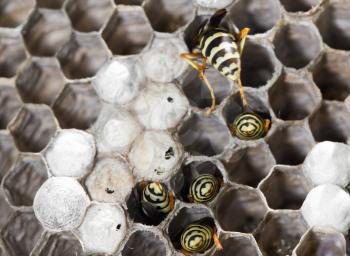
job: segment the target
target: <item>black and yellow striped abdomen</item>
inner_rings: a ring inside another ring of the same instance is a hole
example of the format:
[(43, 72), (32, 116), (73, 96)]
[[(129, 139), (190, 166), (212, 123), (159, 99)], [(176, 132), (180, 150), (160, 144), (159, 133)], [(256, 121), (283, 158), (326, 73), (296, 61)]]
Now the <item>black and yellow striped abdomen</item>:
[(206, 57), (208, 62), (217, 70), (224, 76), (230, 79), (235, 81), (239, 78), (240, 68), (241, 65), (239, 47), (237, 41), (233, 35), (221, 29), (212, 29), (203, 35), (200, 41), (200, 45), (199, 47), (203, 56)]
[(220, 186), (218, 179), (214, 176), (210, 174), (204, 174), (199, 176), (191, 183), (189, 192), (191, 197), (194, 202), (200, 203), (204, 203), (209, 202), (214, 199), (218, 192), (219, 192)]
[(172, 207), (168, 190), (163, 184), (156, 182), (152, 182), (148, 184), (147, 184), (143, 190), (142, 193), (142, 197), (141, 199), (143, 203), (150, 207), (146, 208), (144, 205), (142, 208), (143, 212), (148, 216), (151, 214), (150, 211), (152, 207), (152, 210), (162, 214), (166, 214), (170, 212), (172, 209)]
[(191, 224), (185, 228), (181, 235), (181, 247), (188, 252), (193, 253), (202, 253), (209, 249), (213, 244), (213, 239), (214, 231), (211, 227), (207, 225), (197, 224)]
[(235, 133), (235, 134), (239, 139), (246, 140), (251, 140), (258, 139), (262, 137), (263, 137), (266, 132), (265, 127), (265, 121), (258, 114), (252, 113), (244, 113), (238, 116), (237, 116), (235, 120), (234, 121), (233, 126)]

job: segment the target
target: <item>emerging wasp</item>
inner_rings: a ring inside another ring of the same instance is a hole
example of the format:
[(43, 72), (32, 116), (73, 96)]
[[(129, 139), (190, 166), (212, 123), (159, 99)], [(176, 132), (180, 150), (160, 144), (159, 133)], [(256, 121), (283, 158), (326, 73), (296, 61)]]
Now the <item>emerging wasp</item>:
[(195, 178), (191, 184), (189, 190), (189, 198), (190, 202), (201, 203), (207, 203), (211, 201), (215, 198), (218, 193), (220, 189), (220, 185), (221, 185), (217, 177), (214, 176), (210, 174), (202, 174)]
[(193, 253), (203, 253), (207, 250), (214, 244), (220, 250), (222, 250), (222, 246), (218, 238), (216, 229), (215, 225), (207, 223), (209, 222), (204, 220), (199, 222), (193, 223), (185, 227), (181, 234), (180, 241), (181, 247), (181, 251), (185, 256), (189, 255)]
[[(245, 28), (236, 34), (232, 33), (221, 25), (223, 19), (227, 12), (225, 9), (220, 9), (213, 14), (210, 19), (205, 19), (198, 28), (190, 43), (190, 47), (191, 53), (184, 53), (179, 55), (184, 59), (199, 72), (199, 76), (204, 82), (209, 89), (212, 101), (211, 105), (208, 111), (209, 115), (215, 108), (216, 100), (214, 91), (209, 81), (205, 75), (205, 71), (209, 63), (211, 65), (224, 76), (231, 80), (238, 85), (243, 107), (243, 111), (244, 119), (240, 115), (241, 120), (236, 121), (232, 124), (240, 123), (240, 127), (232, 126), (231, 132), (241, 139), (249, 140), (258, 138), (257, 133), (261, 137), (265, 135), (269, 128), (270, 124), (270, 119), (263, 119), (256, 113), (249, 109), (248, 103), (245, 94), (241, 80), (241, 57), (247, 36), (249, 32), (249, 28)], [(258, 116), (257, 119), (252, 117)]]

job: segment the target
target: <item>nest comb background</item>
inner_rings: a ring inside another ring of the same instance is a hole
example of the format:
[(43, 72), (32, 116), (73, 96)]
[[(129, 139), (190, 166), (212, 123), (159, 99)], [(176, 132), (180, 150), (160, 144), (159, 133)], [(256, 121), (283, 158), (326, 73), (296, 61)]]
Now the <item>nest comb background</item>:
[[(172, 132), (187, 151), (181, 168), (165, 182), (174, 190), (180, 190), (177, 179), (186, 174), (185, 169), (215, 172), (223, 176), (225, 184), (215, 201), (207, 206), (186, 204), (178, 196), (176, 208), (160, 226), (146, 226), (141, 223), (132, 226), (115, 255), (171, 255), (175, 253), (170, 226), (180, 226), (190, 219), (209, 216), (216, 221), (224, 251), (218, 252), (213, 248), (205, 255), (291, 255), (293, 250), (296, 255), (345, 255), (348, 238), (341, 233), (319, 229), (308, 230), (298, 210), (311, 187), (304, 179), (301, 166), (307, 153), (317, 142), (328, 140), (348, 143), (350, 132), (350, 115), (348, 110), (350, 86), (350, 1), (294, 0), (242, 0), (230, 1), (118, 0), (76, 0), (0, 0), (0, 178), (2, 182), (0, 193), (0, 255), (85, 255), (79, 242), (71, 233), (52, 234), (45, 232), (34, 216), (31, 205), (36, 192), (47, 177), (38, 152), (45, 148), (58, 128), (88, 129), (97, 119), (102, 104), (91, 84), (91, 80), (105, 61), (113, 55), (147, 54), (156, 38), (165, 33), (181, 40), (188, 38), (197, 15), (212, 13), (215, 8), (228, 7), (230, 17), (238, 28), (250, 27), (251, 33), (244, 52), (242, 77), (250, 102), (255, 108), (272, 114), (273, 126), (267, 137), (255, 142), (240, 142), (230, 136), (227, 126), (240, 111), (240, 102), (235, 87), (216, 73), (208, 70), (218, 98), (217, 110), (209, 119), (203, 113), (210, 103), (209, 93), (189, 67), (186, 74), (174, 74), (190, 103), (191, 109)], [(135, 209), (129, 207), (126, 211), (129, 222)], [(195, 138), (191, 143), (187, 143), (189, 138)]]

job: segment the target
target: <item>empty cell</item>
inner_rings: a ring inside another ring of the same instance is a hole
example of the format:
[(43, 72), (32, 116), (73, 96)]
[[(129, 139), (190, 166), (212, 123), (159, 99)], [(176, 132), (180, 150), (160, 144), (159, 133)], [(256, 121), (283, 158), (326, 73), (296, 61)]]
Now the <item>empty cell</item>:
[(331, 47), (336, 49), (345, 50), (350, 50), (350, 3), (346, 1), (341, 2), (337, 2), (329, 4), (325, 6), (324, 10), (318, 18), (316, 24), (322, 36), (324, 42)]
[(250, 233), (254, 231), (262, 220), (264, 216), (268, 209), (262, 197), (261, 193), (258, 192), (258, 190), (246, 187), (234, 187), (230, 188), (221, 194), (214, 209), (216, 218), (220, 225), (223, 230), (228, 231), (233, 231), (246, 233)]
[(313, 255), (318, 256), (327, 255), (338, 256), (342, 256), (346, 254), (346, 242), (344, 236), (340, 233), (330, 228), (320, 228), (314, 227), (307, 232), (303, 237), (300, 242), (295, 251), (298, 256), (308, 256)]
[(306, 12), (308, 11), (319, 4), (320, 4), (321, 0), (280, 0), (280, 1), (284, 8), (287, 12)]
[[(212, 101), (210, 93), (206, 85), (203, 80), (198, 77), (198, 71), (193, 70), (186, 78), (182, 84), (182, 88), (189, 101), (192, 106), (204, 109), (211, 106)], [(221, 75), (218, 71), (211, 67), (209, 67), (205, 74), (212, 86), (214, 90), (216, 99), (216, 105), (219, 105), (232, 91), (232, 83), (228, 79)]]
[(118, 6), (111, 18), (108, 22), (102, 33), (102, 37), (106, 42), (111, 51), (115, 54), (120, 55), (125, 55), (136, 54), (140, 52), (148, 43), (151, 39), (153, 34), (152, 27), (151, 27), (143, 10), (141, 7)]
[(21, 35), (13, 31), (0, 31), (0, 77), (13, 77), (16, 73), (20, 65), (26, 58), (26, 54), (25, 47), (22, 40)]
[(187, 152), (189, 152), (193, 155), (205, 155), (210, 156), (217, 155), (223, 152), (223, 151), (230, 141), (231, 136), (228, 129), (224, 123), (217, 117), (213, 115), (209, 116), (204, 116), (195, 114), (184, 123), (179, 132), (179, 139), (182, 144)]
[(350, 113), (343, 103), (335, 102), (329, 102), (325, 101), (317, 111), (310, 117), (309, 122), (312, 133), (316, 141), (320, 142), (325, 141), (345, 142), (348, 140), (350, 133)]
[(133, 256), (146, 255), (159, 256), (163, 256), (167, 254), (167, 250), (166, 245), (163, 240), (159, 235), (149, 231), (140, 231), (140, 230), (133, 233), (129, 238), (122, 251), (122, 256)]
[(259, 189), (263, 192), (267, 200), (269, 207), (275, 209), (299, 209), (301, 206), (307, 194), (311, 190), (312, 186), (307, 180), (302, 171), (301, 166), (289, 166), (277, 165), (274, 166), (270, 175), (259, 185)]
[(329, 53), (325, 53), (313, 69), (313, 78), (316, 84), (321, 91), (323, 98), (327, 100), (334, 100), (343, 101), (350, 93), (350, 55), (346, 54), (331, 52)]
[(313, 25), (309, 24), (298, 24), (290, 23), (282, 26), (277, 32), (273, 41), (275, 48), (275, 52), (277, 57), (285, 66), (294, 68), (298, 69), (306, 66), (313, 60), (317, 57), (321, 50), (321, 43), (316, 29)]
[(12, 166), (12, 165), (17, 157), (18, 151), (17, 152), (16, 146), (12, 137), (8, 131), (0, 131), (0, 182), (2, 179)]
[(276, 62), (273, 51), (270, 47), (265, 44), (259, 44), (251, 41), (247, 41), (245, 45), (244, 51), (241, 60), (242, 58), (241, 69), (242, 67), (241, 76), (243, 86), (253, 87), (257, 88), (266, 85), (276, 71)]
[(43, 103), (51, 105), (57, 97), (63, 88), (65, 83), (63, 74), (60, 69), (58, 61), (54, 58), (35, 58), (28, 59), (18, 73), (16, 80), (16, 86), (19, 94), (24, 102), (29, 103)]
[(282, 256), (291, 255), (294, 248), (298, 243), (301, 237), (306, 231), (307, 227), (299, 211), (286, 210), (282, 210), (278, 212), (269, 212), (265, 217), (261, 224), (254, 234), (255, 237), (259, 246), (262, 251), (263, 255), (276, 256)]
[(33, 7), (34, 9), (35, 1), (33, 0), (4, 0), (0, 2), (0, 27), (15, 27), (23, 23), (26, 19), (32, 9)]
[(70, 233), (66, 232), (60, 232), (62, 233), (53, 234), (49, 237), (45, 245), (41, 251), (39, 255), (41, 256), (45, 256), (49, 255), (54, 256), (81, 256), (85, 255), (79, 241)]
[(18, 212), (12, 216), (7, 224), (2, 228), (1, 234), (3, 238), (6, 245), (14, 255), (29, 255), (31, 251), (40, 237), (43, 232), (44, 231), (32, 212)]
[(72, 23), (72, 25), (75, 30), (83, 32), (98, 31), (101, 27), (108, 19), (113, 11), (113, 6), (111, 0), (101, 0), (97, 1), (91, 0), (69, 0), (65, 5), (65, 9)]
[(221, 172), (215, 163), (207, 161), (203, 162), (199, 161), (194, 161), (182, 167), (171, 180), (171, 186), (177, 198), (189, 203), (189, 190), (192, 183), (198, 176), (208, 174), (213, 175), (218, 181), (220, 186), (223, 181), (223, 177)]
[(279, 4), (277, 0), (262, 0), (258, 1), (250, 0), (239, 0), (231, 7), (230, 12), (230, 16), (233, 21), (238, 28), (242, 29), (246, 27), (250, 28), (250, 33), (253, 34), (263, 33), (269, 30), (274, 27), (278, 20), (280, 19), (281, 13)]
[(156, 31), (161, 32), (167, 32), (171, 33), (175, 31), (189, 22), (193, 15), (194, 9), (193, 4), (191, 0), (179, 0), (175, 1), (171, 0), (150, 0), (144, 3), (144, 9), (152, 26)]
[(269, 91), (269, 98), (271, 106), (275, 113), (275, 117), (285, 120), (300, 120), (305, 118), (309, 116), (320, 102), (321, 100), (321, 96), (313, 82), (308, 76), (294, 72), (284, 72)]
[(286, 124), (278, 127), (274, 130), (266, 140), (276, 160), (276, 164), (296, 165), (301, 164), (304, 160), (307, 154), (311, 149), (315, 143), (311, 133), (305, 124)]
[(37, 191), (47, 178), (47, 171), (41, 157), (37, 155), (31, 154), (20, 154), (12, 168), (4, 178), (3, 184), (3, 188), (11, 205), (18, 206), (32, 206), (34, 197)]
[(120, 5), (140, 5), (145, 1), (143, 0), (114, 0), (115, 4)]
[(68, 40), (71, 33), (70, 22), (68, 18), (64, 12), (60, 10), (40, 9), (34, 11), (30, 16), (22, 31), (23, 38), (28, 49), (31, 54), (37, 56), (53, 56), (57, 51)]
[(17, 114), (15, 118), (9, 124), (8, 128), (15, 141), (16, 145), (20, 151), (29, 152), (38, 152), (42, 150), (48, 143), (53, 136), (57, 129), (57, 124), (55, 119), (51, 110), (48, 106), (44, 105), (32, 105), (28, 104), (23, 106)]
[(62, 6), (64, 2), (64, 0), (36, 0), (36, 3), (39, 8), (57, 9), (60, 9)]
[(96, 92), (93, 88), (90, 82), (73, 82), (66, 84), (63, 90), (58, 97), (54, 103), (52, 108), (62, 128), (73, 128), (80, 129), (84, 130), (90, 128), (96, 120), (101, 108), (101, 103), (98, 97)]
[(60, 62), (62, 70), (67, 78), (72, 79), (91, 77), (95, 75), (97, 71), (107, 59), (109, 55), (108, 51), (103, 43), (101, 38), (97, 34), (93, 33), (88, 34), (78, 33), (73, 33), (71, 37), (59, 51), (57, 54), (57, 57)]
[(229, 179), (235, 183), (247, 185), (252, 187), (256, 187), (261, 180), (266, 177), (272, 167), (275, 163), (273, 156), (266, 143), (264, 142), (259, 142), (255, 145), (242, 147), (234, 151), (228, 160), (224, 162), (225, 168), (226, 168)]
[(19, 97), (15, 88), (11, 86), (7, 85), (0, 85), (0, 110), (1, 108), (0, 117), (0, 129), (6, 129), (7, 126), (10, 121), (15, 115), (19, 109), (21, 107), (22, 103)]
[(235, 255), (244, 256), (260, 256), (261, 254), (256, 243), (255, 239), (251, 235), (247, 236), (239, 235), (232, 235), (231, 237), (227, 236), (228, 237), (220, 237), (220, 241), (223, 247), (223, 250), (217, 250), (217, 252), (212, 256), (231, 256)]

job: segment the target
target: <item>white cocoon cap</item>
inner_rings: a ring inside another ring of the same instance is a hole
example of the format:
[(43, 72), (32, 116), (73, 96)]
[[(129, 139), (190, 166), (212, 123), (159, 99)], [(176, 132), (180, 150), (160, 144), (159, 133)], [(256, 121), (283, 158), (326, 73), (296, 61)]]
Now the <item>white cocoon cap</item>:
[(143, 91), (136, 100), (134, 106), (134, 110), (137, 114), (140, 121), (147, 129), (166, 129), (174, 127), (178, 124), (183, 116), (184, 116), (188, 109), (188, 102), (186, 98), (175, 85), (171, 84), (153, 84)]
[(95, 142), (92, 135), (84, 131), (73, 129), (67, 129), (65, 130), (59, 130), (44, 153), (44, 158), (49, 170), (53, 176), (58, 176), (81, 177), (88, 173), (92, 165), (96, 153)]
[(99, 159), (95, 165), (94, 169), (91, 173), (87, 178), (85, 183), (89, 193), (92, 199), (101, 202), (106, 202), (113, 203), (118, 202), (123, 203), (126, 197), (131, 191), (134, 185), (134, 179), (131, 171), (127, 163), (122, 158), (118, 157), (108, 157)]
[(176, 167), (180, 160), (182, 155), (182, 152), (178, 145), (169, 134), (164, 132), (158, 131), (147, 131), (141, 136), (137, 138), (130, 152), (129, 157), (131, 163), (135, 168), (134, 172), (139, 178), (149, 180), (161, 180), (166, 178), (170, 176)]
[(349, 231), (350, 225), (350, 195), (346, 192), (340, 187), (336, 185), (330, 184), (325, 184), (316, 187), (309, 192), (301, 208), (301, 211), (303, 216), (310, 227), (316, 226), (320, 226), (331, 227), (339, 231), (345, 233)]
[(93, 85), (99, 97), (107, 102), (111, 103), (124, 104), (133, 99), (144, 82), (143, 72), (140, 71), (139, 65), (135, 58), (131, 57), (115, 58), (105, 64), (98, 72), (94, 80), (93, 81)]
[(88, 209), (86, 215), (82, 224), (78, 229), (76, 233), (80, 240), (85, 251), (89, 253), (104, 253), (111, 254), (116, 251), (121, 241), (123, 240), (126, 233), (126, 220), (124, 212), (119, 205), (101, 204), (92, 204)]
[(331, 141), (326, 141), (316, 144), (318, 145), (314, 146), (307, 156), (303, 164), (303, 170), (306, 176), (316, 185), (328, 183), (335, 184), (343, 187), (347, 186), (350, 180), (350, 147), (342, 143), (330, 142)]
[(45, 229), (55, 232), (71, 230), (79, 226), (81, 223), (85, 214), (87, 206), (89, 205), (89, 199), (86, 193), (82, 187), (74, 178), (62, 177), (52, 177), (47, 180), (38, 190), (34, 198), (33, 207), (35, 215)]
[(234, 1), (232, 0), (196, 0), (197, 4), (207, 8), (214, 8), (218, 9), (227, 7), (229, 5)]

